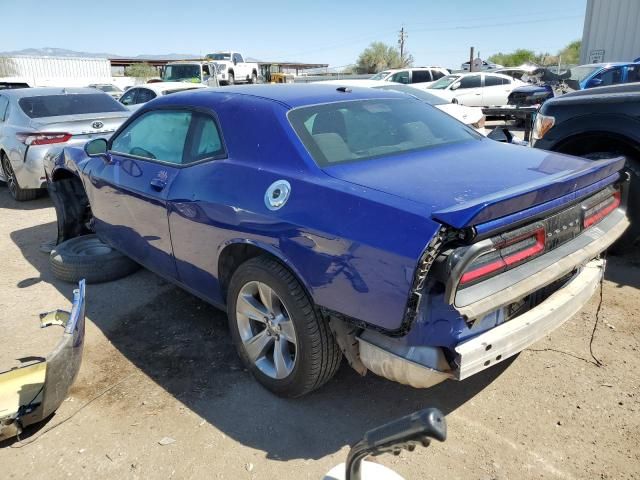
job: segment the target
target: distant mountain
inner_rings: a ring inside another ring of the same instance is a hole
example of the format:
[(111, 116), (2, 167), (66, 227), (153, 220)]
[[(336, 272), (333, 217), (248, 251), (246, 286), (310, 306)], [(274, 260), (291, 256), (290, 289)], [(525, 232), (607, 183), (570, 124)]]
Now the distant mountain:
[(160, 59), (168, 59), (166, 60), (180, 59), (199, 58), (199, 55), (191, 54), (182, 54), (176, 53), (162, 54), (138, 55), (133, 57), (101, 52), (103, 53), (84, 52), (58, 48), (29, 48), (15, 51), (0, 52), (0, 56), (15, 56), (19, 55), (38, 56), (74, 57), (109, 58), (122, 58), (145, 59), (153, 60)]

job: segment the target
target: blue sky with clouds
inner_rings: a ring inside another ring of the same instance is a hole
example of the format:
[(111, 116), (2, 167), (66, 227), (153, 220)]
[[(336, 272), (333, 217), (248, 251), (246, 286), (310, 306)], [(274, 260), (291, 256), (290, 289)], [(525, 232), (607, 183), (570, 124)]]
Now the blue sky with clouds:
[(474, 45), (484, 58), (496, 52), (524, 48), (554, 53), (571, 41), (581, 38), (587, 0), (537, 0), (530, 2), (507, 0), (453, 0), (443, 1), (421, 0), (316, 1), (264, 0), (223, 1), (191, 0), (174, 1), (154, 0), (89, 2), (72, 0), (49, 2), (38, 0), (0, 0), (1, 31), (0, 36), (0, 52), (27, 48), (55, 47), (92, 52), (106, 52), (124, 55), (175, 53), (205, 54), (216, 50), (233, 49), (258, 59), (301, 61), (341, 66), (353, 63), (361, 51), (373, 40), (396, 45), (398, 31), (403, 24), (408, 33), (407, 47), (414, 57), (416, 65), (437, 65), (455, 67), (468, 58), (468, 47)]

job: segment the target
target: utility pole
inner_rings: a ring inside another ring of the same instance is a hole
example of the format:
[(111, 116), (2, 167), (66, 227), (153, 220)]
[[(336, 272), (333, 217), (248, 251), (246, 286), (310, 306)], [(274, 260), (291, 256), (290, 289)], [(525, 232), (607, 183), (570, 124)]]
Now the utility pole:
[(401, 29), (399, 32), (399, 37), (398, 42), (399, 46), (400, 54), (401, 65), (404, 66), (404, 46), (407, 35), (404, 29), (403, 25)]
[(474, 49), (473, 45), (470, 49), (469, 71), (472, 72), (474, 71), (473, 65), (474, 61)]

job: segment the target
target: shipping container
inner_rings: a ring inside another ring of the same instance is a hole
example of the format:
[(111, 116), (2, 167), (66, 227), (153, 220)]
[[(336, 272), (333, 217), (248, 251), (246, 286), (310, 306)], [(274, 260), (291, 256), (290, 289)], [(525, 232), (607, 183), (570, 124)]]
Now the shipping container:
[(81, 87), (97, 83), (112, 83), (110, 60), (103, 58), (66, 57), (32, 56), (0, 56), (0, 83), (25, 83), (32, 87), (44, 86), (67, 87)]

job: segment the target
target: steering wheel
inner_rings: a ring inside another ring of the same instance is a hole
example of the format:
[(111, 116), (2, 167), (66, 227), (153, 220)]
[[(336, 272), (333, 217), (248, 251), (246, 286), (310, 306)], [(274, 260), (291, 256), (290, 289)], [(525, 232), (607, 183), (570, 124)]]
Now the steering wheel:
[(150, 152), (140, 147), (133, 147), (135, 148), (131, 149), (129, 153), (136, 156), (148, 158), (152, 159), (156, 159), (155, 155), (154, 155)]

